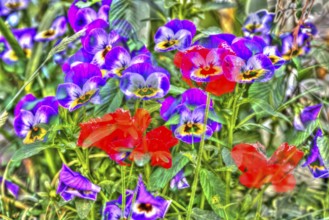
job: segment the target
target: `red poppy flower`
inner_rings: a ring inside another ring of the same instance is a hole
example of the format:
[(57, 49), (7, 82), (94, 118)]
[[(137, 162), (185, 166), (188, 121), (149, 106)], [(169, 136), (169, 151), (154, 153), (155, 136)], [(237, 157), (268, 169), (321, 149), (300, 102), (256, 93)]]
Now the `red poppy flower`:
[(233, 159), (238, 167), (243, 173), (240, 177), (240, 183), (244, 185), (249, 188), (260, 188), (263, 184), (271, 183), (274, 187), (277, 192), (286, 192), (292, 190), (296, 184), (294, 176), (291, 173), (298, 164), (304, 155), (302, 151), (298, 150), (295, 146), (290, 146), (286, 143), (283, 143), (274, 153), (269, 160), (260, 150), (260, 148), (265, 148), (259, 144), (252, 145), (248, 144), (239, 144), (235, 146), (232, 150), (231, 154)]
[(121, 164), (131, 150), (139, 143), (143, 134), (146, 130), (150, 123), (151, 119), (150, 114), (146, 110), (142, 109), (138, 109), (134, 117), (131, 116), (129, 112), (122, 109), (117, 109), (114, 113), (110, 113), (105, 115), (101, 118), (92, 119), (85, 123), (80, 123), (81, 132), (77, 144), (78, 146), (87, 147), (94, 146), (99, 148), (107, 152), (112, 159)]
[(178, 143), (178, 140), (172, 136), (172, 132), (164, 126), (161, 126), (148, 132), (141, 142), (134, 149), (130, 155), (130, 159), (138, 163), (146, 158), (151, 160), (151, 166), (161, 166), (167, 169), (172, 166), (172, 159), (170, 149)]

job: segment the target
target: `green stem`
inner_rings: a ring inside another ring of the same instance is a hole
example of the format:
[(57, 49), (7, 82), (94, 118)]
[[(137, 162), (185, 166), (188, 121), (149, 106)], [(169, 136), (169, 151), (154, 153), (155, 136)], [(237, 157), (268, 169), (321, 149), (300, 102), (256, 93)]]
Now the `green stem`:
[[(202, 135), (199, 151), (197, 159), (195, 174), (191, 190), (191, 194), (189, 203), (187, 211), (187, 220), (191, 219), (192, 209), (194, 201), (198, 183), (199, 174), (201, 167), (202, 156), (203, 154), (205, 143), (205, 131)], [(207, 97), (205, 114), (204, 121), (204, 126), (206, 126), (208, 119), (209, 110), (210, 104), (210, 93), (207, 92)]]
[(126, 194), (125, 177), (125, 166), (122, 166), (120, 167), (121, 171), (121, 176), (122, 182), (121, 187), (122, 199), (121, 214), (121, 218), (123, 219), (125, 218), (125, 214), (126, 198)]
[(56, 166), (55, 164), (53, 155), (50, 149), (46, 149), (44, 152), (46, 160), (50, 169), (51, 174), (54, 175), (55, 175), (57, 171)]
[(261, 212), (262, 204), (263, 196), (264, 192), (267, 187), (263, 187), (263, 188), (259, 194), (258, 197), (257, 211), (256, 214), (256, 220), (261, 219)]
[(67, 162), (63, 154), (60, 149), (57, 149), (59, 155), (61, 159), (64, 164), (67, 164)]
[(1, 17), (0, 20), (0, 31), (10, 45), (12, 49), (15, 53), (19, 59), (25, 59), (26, 57), (24, 52), (17, 40), (9, 28), (5, 23)]

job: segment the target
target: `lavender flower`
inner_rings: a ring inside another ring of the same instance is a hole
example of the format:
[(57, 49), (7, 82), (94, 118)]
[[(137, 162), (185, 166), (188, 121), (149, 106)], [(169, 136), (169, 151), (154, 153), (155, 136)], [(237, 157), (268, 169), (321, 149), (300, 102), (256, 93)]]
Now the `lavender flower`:
[(319, 104), (310, 106), (304, 108), (300, 114), (295, 116), (294, 121), (294, 127), (295, 129), (300, 131), (305, 130), (305, 126), (307, 126), (307, 124), (317, 119), (322, 107), (322, 104)]
[(79, 173), (73, 171), (68, 167), (64, 164), (63, 164), (61, 172), (60, 172), (58, 188), (57, 187), (57, 192), (65, 201), (69, 201), (76, 197), (82, 198), (84, 199), (95, 200), (97, 199), (97, 195), (100, 191), (102, 189), (98, 186), (94, 184), (87, 178), (83, 176)]
[(65, 79), (65, 83), (59, 85), (56, 93), (56, 97), (60, 105), (65, 108), (69, 109), (69, 111), (73, 111), (83, 106), (88, 104), (90, 102), (95, 104), (99, 104), (101, 102), (99, 92), (99, 87), (104, 85), (105, 81), (102, 77), (102, 73), (98, 67), (92, 64), (85, 63), (81, 63), (73, 67), (66, 75)]
[(261, 35), (269, 33), (272, 27), (275, 14), (274, 13), (270, 13), (266, 10), (259, 10), (259, 11), (249, 14), (249, 15), (245, 21), (242, 29), (244, 33), (245, 36)]
[[(5, 180), (5, 187), (8, 191), (9, 192), (16, 198), (18, 197), (20, 187), (17, 185), (9, 181)], [(0, 177), (0, 185), (2, 184), (3, 178), (4, 177)]]
[(38, 100), (31, 94), (29, 94), (24, 97), (20, 101), (15, 108), (14, 128), (16, 133), (20, 138), (24, 138), (23, 143), (26, 144), (31, 144), (37, 141), (43, 141), (48, 131), (40, 125), (43, 124), (49, 124), (58, 114), (58, 104), (55, 97), (45, 97), (44, 99)]
[(179, 189), (177, 190), (184, 189), (190, 187), (190, 186), (186, 179), (184, 175), (184, 171), (183, 169), (177, 173), (173, 178), (170, 183), (170, 187), (172, 190), (176, 190)]
[(35, 36), (35, 40), (38, 41), (51, 41), (58, 37), (59, 37), (65, 34), (66, 30), (66, 26), (67, 24), (66, 19), (64, 16), (60, 16), (54, 20), (51, 26), (48, 30), (45, 30), (40, 32)]

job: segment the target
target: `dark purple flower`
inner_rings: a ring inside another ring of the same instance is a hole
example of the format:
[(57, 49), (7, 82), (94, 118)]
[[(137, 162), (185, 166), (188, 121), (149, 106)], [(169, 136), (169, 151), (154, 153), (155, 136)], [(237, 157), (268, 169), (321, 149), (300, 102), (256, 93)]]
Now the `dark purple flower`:
[(85, 28), (90, 28), (91, 26), (95, 26), (95, 24), (95, 23), (99, 23), (96, 26), (99, 26), (100, 24), (104, 27), (108, 25), (107, 20), (108, 22), (108, 16), (110, 9), (110, 5), (105, 4), (101, 6), (98, 12), (97, 12), (93, 9), (88, 7), (84, 8), (80, 8), (75, 5), (79, 0), (75, 0), (72, 4), (68, 11), (68, 19), (71, 26), (74, 31), (77, 32)]
[(104, 29), (100, 28), (96, 28), (92, 30), (86, 35), (86, 36), (83, 41), (83, 46), (86, 52), (87, 52), (94, 55), (93, 59), (92, 59), (91, 63), (97, 65), (101, 67), (104, 65), (107, 54), (115, 47), (124, 45), (125, 43), (121, 36), (114, 31), (112, 31), (108, 34)]
[(104, 85), (105, 81), (102, 77), (102, 73), (98, 67), (92, 64), (85, 63), (81, 63), (73, 67), (66, 75), (65, 79), (65, 83), (59, 85), (56, 93), (56, 97), (59, 103), (62, 107), (66, 108), (70, 111), (73, 111), (83, 106), (88, 104), (90, 102), (96, 104), (100, 103), (99, 87)]
[(48, 131), (40, 125), (43, 124), (49, 124), (58, 114), (58, 104), (55, 97), (46, 97), (40, 100), (36, 99), (31, 93), (22, 98), (20, 102), (16, 105), (14, 113), (15, 114), (14, 123), (14, 128), (16, 133), (20, 138), (24, 138), (23, 143), (28, 144), (34, 143), (36, 141), (43, 141)]
[(190, 186), (186, 179), (184, 175), (184, 170), (182, 169), (183, 170), (179, 171), (171, 181), (170, 183), (170, 187), (172, 190), (176, 190), (179, 189), (177, 190), (184, 189), (190, 187)]
[(239, 57), (245, 60), (247, 60), (253, 56), (259, 54), (261, 54), (263, 50), (262, 44), (263, 42), (256, 41), (251, 39), (243, 38), (235, 38), (233, 41), (231, 46), (233, 50), (236, 54)]
[[(315, 178), (327, 178), (329, 177), (329, 173), (328, 170), (323, 161), (323, 159), (319, 151), (319, 147), (317, 141), (323, 137), (323, 135), (321, 129), (317, 129), (316, 133), (313, 140), (311, 149), (309, 154), (307, 158), (306, 157), (306, 162), (301, 166), (308, 166), (310, 170), (314, 177)], [(324, 146), (327, 147), (329, 146)]]
[(229, 45), (231, 45), (233, 41), (236, 37), (235, 35), (226, 33), (220, 33), (222, 34), (209, 35), (208, 37), (202, 38), (198, 40), (193, 44), (195, 45), (199, 45), (209, 49), (217, 48), (225, 42)]
[[(5, 187), (8, 191), (9, 192), (16, 198), (18, 197), (20, 187), (17, 185), (9, 181), (5, 180)], [(0, 177), (0, 185), (2, 184), (3, 178), (4, 177)]]
[[(205, 134), (206, 139), (210, 138), (214, 132), (219, 131), (222, 125), (208, 118), (207, 124), (204, 124), (204, 116), (206, 105), (206, 94), (202, 90), (194, 88), (195, 89), (190, 89), (185, 92), (179, 97), (175, 99), (171, 97), (165, 99), (160, 110), (160, 114), (164, 120), (169, 120), (173, 117), (179, 117), (179, 121), (170, 122), (171, 128), (177, 138), (184, 142), (189, 144), (194, 143), (200, 142), (203, 134)], [(214, 111), (211, 100), (209, 114), (214, 118), (218, 117)]]
[(265, 46), (263, 50), (263, 54), (267, 56), (271, 61), (275, 69), (277, 69), (281, 67), (282, 65), (286, 63), (286, 60), (282, 58), (281, 53), (279, 51), (277, 46)]
[(93, 55), (87, 52), (82, 48), (81, 48), (74, 54), (67, 59), (66, 60), (62, 65), (62, 69), (64, 73), (68, 73), (71, 69), (73, 67), (81, 63), (89, 63), (92, 61), (93, 57)]
[(269, 33), (272, 27), (275, 14), (274, 13), (270, 13), (266, 10), (260, 10), (256, 12), (249, 14), (243, 25), (242, 31), (243, 30), (245, 36), (261, 35)]
[[(149, 192), (147, 190), (142, 180), (141, 175), (136, 188), (134, 191), (128, 190), (126, 192), (126, 207), (124, 215), (123, 214), (124, 218), (128, 218), (131, 214), (132, 219), (137, 220), (153, 220), (157, 219), (164, 218), (166, 214), (171, 203), (171, 201), (166, 200), (159, 196), (154, 196)], [(120, 207), (122, 203), (122, 196), (120, 196), (118, 200), (115, 200), (107, 203), (103, 213), (103, 218), (107, 220), (118, 220), (122, 214)], [(134, 196), (136, 196), (135, 201), (133, 201)]]
[(145, 100), (156, 98), (161, 98), (165, 96), (168, 92), (170, 87), (170, 75), (168, 71), (160, 67), (155, 67), (148, 63), (140, 63), (131, 66), (125, 70), (121, 79), (120, 84), (121, 91), (128, 97), (139, 98)]
[[(17, 39), (27, 58), (30, 58), (32, 53), (33, 41), (34, 37), (36, 33), (36, 29), (34, 28), (26, 28), (22, 29), (19, 29), (13, 30), (13, 33), (16, 38)], [(18, 57), (15, 52), (16, 51), (12, 50), (9, 44), (7, 44), (7, 48), (3, 54), (2, 59), (6, 64), (10, 65), (18, 61)]]
[(192, 39), (196, 33), (196, 29), (195, 25), (191, 22), (187, 20), (182, 20), (174, 19), (158, 29), (154, 37), (155, 43), (155, 51), (160, 52), (164, 52), (178, 49), (179, 50), (183, 50), (187, 48), (191, 45), (192, 41)]
[(40, 32), (35, 36), (35, 40), (38, 41), (51, 41), (58, 37), (59, 37), (65, 34), (67, 22), (65, 17), (63, 16), (59, 16), (61, 17), (57, 17), (53, 22), (51, 26), (48, 30), (45, 30)]
[(28, 0), (1, 0), (0, 3), (0, 16), (8, 15), (9, 13), (20, 10), (27, 8), (28, 5), (30, 1)]
[(102, 189), (98, 186), (94, 184), (87, 178), (81, 175), (80, 173), (72, 171), (71, 169), (64, 164), (63, 165), (60, 174), (59, 179), (59, 183), (58, 185), (57, 192), (65, 201), (69, 201), (76, 197), (82, 198), (84, 199), (95, 200), (97, 199), (97, 195), (100, 191)]
[(305, 126), (309, 123), (317, 119), (322, 107), (322, 104), (316, 104), (318, 105), (309, 106), (304, 108), (300, 114), (301, 115), (296, 115), (294, 119), (294, 128), (297, 130), (305, 130)]
[(288, 33), (280, 36), (282, 43), (280, 50), (280, 52), (285, 60), (289, 60), (294, 57), (307, 54), (310, 50), (310, 37), (308, 34), (304, 33), (299, 33), (295, 41), (292, 33)]
[(105, 69), (109, 71), (106, 74), (107, 77), (117, 76), (118, 77), (122, 77), (122, 75), (123, 71), (127, 69), (129, 67), (135, 64), (148, 62), (151, 63), (150, 56), (143, 54), (136, 56), (132, 58), (130, 54), (125, 48), (121, 47), (116, 47), (107, 53), (105, 61)]

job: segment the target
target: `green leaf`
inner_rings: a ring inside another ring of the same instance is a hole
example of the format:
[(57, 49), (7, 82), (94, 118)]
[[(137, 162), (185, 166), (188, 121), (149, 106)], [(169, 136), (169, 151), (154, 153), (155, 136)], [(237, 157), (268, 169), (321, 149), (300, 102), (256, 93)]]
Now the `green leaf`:
[(170, 84), (170, 88), (169, 93), (175, 95), (179, 95), (185, 92), (187, 90), (184, 88), (178, 87), (171, 85)]
[(236, 4), (234, 2), (225, 0), (218, 0), (215, 2), (208, 2), (202, 5), (201, 10), (204, 11), (218, 10), (226, 8), (231, 8), (236, 6)]
[(118, 80), (114, 78), (112, 78), (107, 81), (106, 85), (101, 88), (100, 91), (100, 95), (102, 99), (102, 104), (97, 106), (95, 109), (95, 115), (100, 115), (103, 113), (108, 113), (113, 112), (118, 108), (121, 106), (124, 96), (120, 89)]
[(188, 162), (189, 161), (187, 157), (186, 157), (181, 154), (179, 154), (173, 157), (173, 164), (171, 168), (169, 169), (162, 168), (158, 168), (151, 174), (149, 183), (150, 183), (148, 187), (150, 191), (155, 191), (164, 188), (169, 181), (182, 169), (184, 168), (184, 167)]
[(268, 5), (267, 7), (267, 1), (265, 0), (247, 0), (246, 7), (246, 14), (249, 15), (247, 14), (253, 13), (259, 10), (263, 9), (267, 9)]
[(204, 210), (197, 208), (193, 208), (192, 211), (192, 218), (194, 218), (196, 220), (220, 220), (220, 218), (212, 211)]
[(85, 2), (83, 1), (78, 1), (75, 5), (80, 8), (84, 8), (92, 6), (93, 4), (97, 4), (95, 3), (102, 1), (100, 0), (91, 0), (93, 1), (89, 1)]
[(44, 150), (48, 148), (50, 148), (50, 146), (42, 142), (40, 142), (36, 143), (27, 145), (23, 145), (23, 147), (17, 150), (14, 154), (12, 158), (13, 161), (18, 161), (22, 160), (26, 158), (28, 158), (35, 155)]
[(205, 196), (208, 202), (216, 214), (222, 218), (227, 219), (234, 219), (231, 212), (229, 215), (227, 208), (224, 206), (225, 202), (226, 184), (217, 176), (210, 171), (206, 170), (207, 169), (202, 169), (200, 172), (200, 180), (202, 189)]
[(324, 137), (320, 137), (317, 139), (317, 143), (319, 151), (326, 167), (328, 168), (329, 166), (329, 137), (327, 136), (322, 136)]
[(234, 172), (238, 169), (237, 168), (236, 165), (232, 158), (231, 153), (231, 151), (229, 149), (225, 148), (223, 148), (221, 153), (222, 155), (223, 160), (225, 164), (227, 167), (231, 167), (233, 173)]
[(227, 122), (225, 118), (220, 114), (217, 114), (213, 111), (209, 111), (208, 118), (216, 122), (223, 124), (227, 124)]
[(317, 120), (310, 122), (306, 127), (304, 131), (298, 131), (294, 130), (290, 131), (287, 135), (287, 142), (291, 145), (299, 146), (305, 142), (313, 133), (314, 131), (318, 126), (318, 120)]
[(165, 124), (166, 126), (170, 125), (179, 124), (180, 119), (180, 115), (178, 114), (174, 114), (176, 115), (171, 116), (167, 122)]
[(161, 104), (153, 100), (148, 100), (143, 102), (146, 104), (144, 104), (144, 108), (150, 113), (154, 112), (159, 110), (161, 106)]
[(261, 138), (259, 133), (258, 132), (254, 132), (238, 131), (239, 132), (235, 132), (233, 136), (233, 144), (246, 143), (254, 143), (259, 141), (260, 139)]
[(113, 112), (120, 107), (124, 97), (124, 95), (120, 89), (115, 95), (114, 98), (111, 103), (108, 109), (108, 112)]
[(7, 111), (3, 111), (3, 112), (0, 116), (0, 127), (1, 129), (2, 125), (3, 127), (6, 122), (8, 118), (8, 112)]
[(75, 200), (75, 204), (79, 218), (84, 219), (88, 217), (89, 212), (90, 212), (93, 205), (95, 201), (91, 200), (82, 199), (76, 198)]

